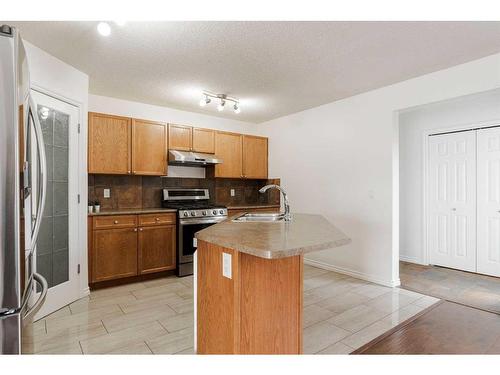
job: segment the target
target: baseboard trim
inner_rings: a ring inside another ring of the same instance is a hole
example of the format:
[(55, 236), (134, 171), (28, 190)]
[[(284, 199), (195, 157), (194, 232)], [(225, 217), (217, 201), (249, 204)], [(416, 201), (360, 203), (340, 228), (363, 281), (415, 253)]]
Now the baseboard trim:
[(408, 256), (402, 255), (400, 253), (399, 260), (401, 261), (422, 265), (429, 265), (423, 262), (419, 259), (415, 257)]
[(378, 284), (385, 286), (392, 287), (396, 287), (401, 285), (400, 278), (392, 280), (381, 279), (375, 276), (349, 269), (341, 267), (334, 266), (330, 264), (325, 263), (318, 261), (308, 259), (304, 259), (304, 263), (315, 267), (339, 273), (354, 277), (360, 279)]
[(84, 297), (89, 295), (90, 293), (90, 289), (88, 286), (82, 290), (82, 296), (80, 297)]

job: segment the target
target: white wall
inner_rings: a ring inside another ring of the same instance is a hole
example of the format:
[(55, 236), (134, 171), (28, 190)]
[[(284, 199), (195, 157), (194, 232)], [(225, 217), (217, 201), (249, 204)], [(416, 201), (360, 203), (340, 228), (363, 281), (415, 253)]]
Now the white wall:
[[(397, 110), (492, 89), (500, 87), (500, 53), (489, 57), (423, 76), (267, 122), (259, 125), (269, 138), (270, 174), (281, 177), (281, 183), (290, 195), (292, 211), (317, 213), (322, 214), (352, 238), (352, 244), (335, 249), (314, 253), (306, 257), (306, 261), (327, 268), (347, 273), (386, 285), (397, 285), (399, 281), (399, 212), (398, 121)], [(325, 84), (329, 84), (326, 76)]]
[[(80, 204), (78, 215), (79, 229), (79, 262), (83, 270), (87, 270), (87, 209), (86, 204), (88, 191), (87, 166), (87, 119), (88, 97), (89, 77), (84, 73), (63, 62), (28, 42), (24, 41), (27, 54), (30, 73), (30, 81), (32, 88), (37, 89), (57, 98), (68, 102), (79, 107), (80, 117), (81, 131), (79, 139), (79, 177), (78, 186), (82, 204)], [(82, 272), (80, 280), (80, 295), (82, 296), (89, 293), (88, 286), (88, 277), (87, 272)]]
[(491, 122), (500, 124), (500, 90), (493, 90), (482, 93), (462, 97), (442, 102), (427, 105), (401, 112), (399, 117), (400, 151), (400, 259), (417, 263), (425, 263), (424, 249), (423, 216), (423, 165), (424, 137), (428, 132), (443, 131), (465, 127), (472, 127)]

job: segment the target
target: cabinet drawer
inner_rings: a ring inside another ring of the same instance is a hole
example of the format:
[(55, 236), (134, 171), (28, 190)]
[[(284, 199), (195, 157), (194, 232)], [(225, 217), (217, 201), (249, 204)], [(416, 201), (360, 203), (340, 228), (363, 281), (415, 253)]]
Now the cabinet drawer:
[(101, 229), (118, 228), (124, 228), (135, 227), (137, 224), (137, 219), (136, 215), (112, 215), (108, 216), (102, 216), (94, 217), (93, 228), (95, 230)]
[(157, 214), (147, 214), (139, 215), (139, 226), (164, 225), (165, 224), (175, 224), (176, 222), (176, 214), (174, 213), (159, 213)]

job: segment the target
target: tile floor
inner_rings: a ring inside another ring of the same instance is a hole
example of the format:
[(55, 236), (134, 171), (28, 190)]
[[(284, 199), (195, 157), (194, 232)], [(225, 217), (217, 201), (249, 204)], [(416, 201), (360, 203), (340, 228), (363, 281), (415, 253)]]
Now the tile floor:
[(436, 266), (426, 266), (404, 262), (400, 262), (400, 276), (403, 287), (419, 292), (424, 292), (427, 294), (440, 298), (496, 313), (500, 313), (500, 278), (467, 272)]
[[(39, 354), (193, 354), (193, 302), (192, 277), (182, 278), (171, 277), (94, 291), (88, 297), (81, 299), (35, 323), (33, 333), (27, 340), (32, 344), (33, 352)], [(304, 271), (304, 354), (347, 354), (436, 302), (438, 299), (402, 289), (385, 287), (306, 265)]]

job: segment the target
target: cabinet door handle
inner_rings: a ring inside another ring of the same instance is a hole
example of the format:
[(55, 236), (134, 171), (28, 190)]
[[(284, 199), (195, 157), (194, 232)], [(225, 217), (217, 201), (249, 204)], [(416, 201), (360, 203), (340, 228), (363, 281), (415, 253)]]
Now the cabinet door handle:
[(156, 221), (159, 221), (161, 219), (159, 218), (155, 218)]
[(115, 219), (114, 224), (118, 224), (119, 223), (117, 219), (116, 221)]
[(133, 231), (136, 232), (137, 232), (137, 228), (134, 228)]
[(141, 228), (138, 230), (142, 232), (143, 230), (143, 228)]

